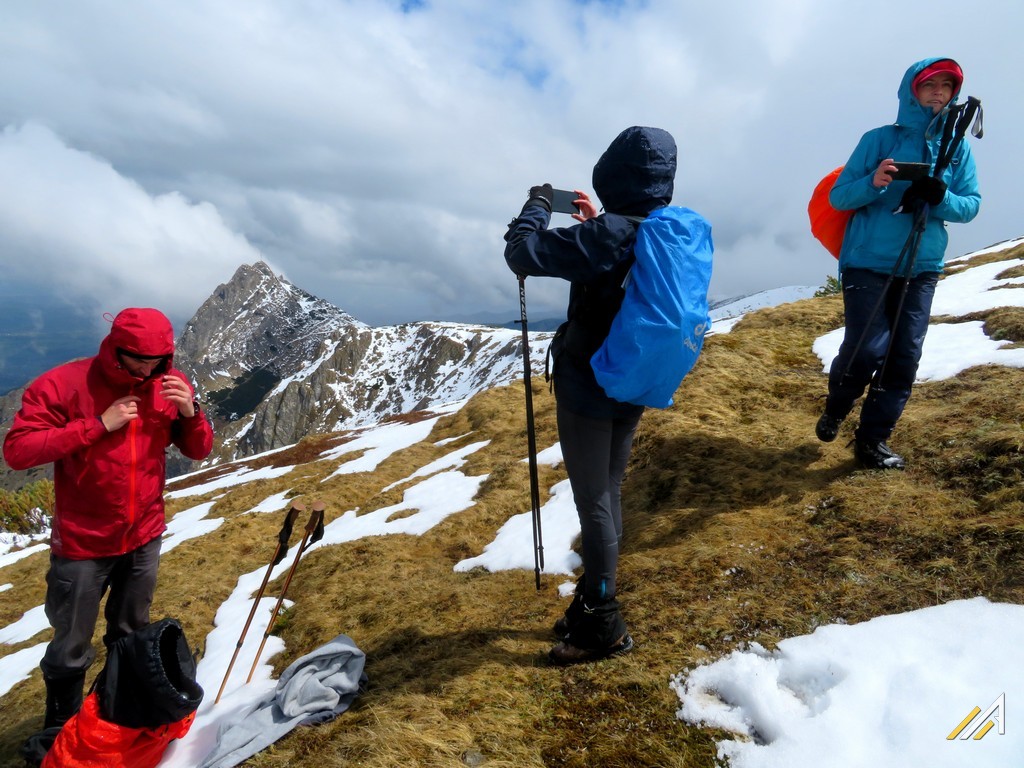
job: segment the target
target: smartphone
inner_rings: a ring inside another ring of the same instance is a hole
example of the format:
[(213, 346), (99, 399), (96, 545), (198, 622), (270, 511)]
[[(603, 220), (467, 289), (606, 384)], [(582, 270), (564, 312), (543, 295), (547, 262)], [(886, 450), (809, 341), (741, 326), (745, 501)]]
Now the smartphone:
[(897, 171), (892, 174), (893, 181), (914, 181), (929, 175), (931, 170), (930, 163), (894, 161), (894, 163), (897, 167)]
[(553, 189), (552, 212), (572, 214), (579, 212), (579, 209), (572, 203), (580, 196), (574, 191), (557, 189)]

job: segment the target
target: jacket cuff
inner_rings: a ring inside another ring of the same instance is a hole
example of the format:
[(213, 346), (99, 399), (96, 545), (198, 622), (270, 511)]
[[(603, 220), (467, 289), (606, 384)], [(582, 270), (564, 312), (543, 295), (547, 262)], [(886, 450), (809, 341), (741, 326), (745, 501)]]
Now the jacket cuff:
[(86, 438), (92, 442), (99, 440), (102, 436), (107, 434), (108, 432), (102, 420), (101, 416), (97, 416), (93, 419), (87, 419), (85, 434)]

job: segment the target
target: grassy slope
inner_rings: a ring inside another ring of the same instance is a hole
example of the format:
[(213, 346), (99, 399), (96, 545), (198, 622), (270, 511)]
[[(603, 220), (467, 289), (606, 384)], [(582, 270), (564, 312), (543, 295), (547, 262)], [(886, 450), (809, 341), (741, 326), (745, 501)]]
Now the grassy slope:
[[(671, 409), (645, 414), (624, 491), (626, 526), (619, 589), (638, 648), (628, 657), (570, 669), (548, 668), (549, 627), (565, 606), (555, 590), (562, 577), (545, 577), (539, 594), (529, 572), (454, 574), (453, 563), (479, 552), (505, 520), (528, 504), (521, 385), (484, 392), (458, 413), (440, 420), (429, 440), (393, 456), (374, 473), (321, 480), (334, 468), (311, 462), (285, 477), (233, 490), (219, 500), (210, 515), (229, 518), (216, 532), (175, 549), (164, 558), (154, 614), (180, 617), (192, 642), (200, 643), (240, 573), (260, 568), (269, 556), (280, 515), (239, 515), (269, 494), (292, 487), (308, 502), (321, 497), (328, 505), (328, 521), (354, 507), (369, 511), (401, 500), (402, 487), (380, 494), (380, 489), (460, 445), (489, 437), (492, 442), (462, 469), (469, 475), (489, 474), (475, 505), (422, 536), (377, 537), (320, 550), (304, 561), (288, 592), (297, 605), (278, 625), (288, 647), (277, 669), (343, 631), (367, 652), (370, 687), (352, 711), (325, 727), (301, 729), (246, 764), (253, 766), (714, 766), (716, 732), (687, 727), (676, 719), (669, 677), (754, 639), (767, 647), (830, 622), (852, 622), (981, 594), (998, 601), (1024, 602), (1023, 370), (995, 368), (973, 369), (955, 380), (918, 386), (893, 441), (911, 462), (905, 474), (856, 472), (847, 443), (851, 424), (828, 446), (812, 436), (825, 380), (810, 349), (813, 338), (841, 324), (841, 299), (829, 296), (762, 311), (745, 318), (731, 334), (713, 337)], [(5, 696), (0, 717), (0, 766), (14, 766), (17, 745), (41, 724), (42, 686), (38, 673)], [(1, 581), (15, 584), (0, 604), (2, 624), (42, 601), (45, 559), (36, 555), (4, 570)], [(556, 441), (552, 399), (538, 379), (534, 389), (541, 448)], [(281, 464), (309, 461), (342, 438), (316, 437), (265, 460)], [(1004, 337), (1023, 343), (1021, 310), (1001, 310), (983, 317)], [(561, 469), (541, 468), (544, 491), (564, 476)], [(173, 503), (174, 512), (199, 502), (193, 498)], [(466, 435), (439, 449), (434, 440)]]

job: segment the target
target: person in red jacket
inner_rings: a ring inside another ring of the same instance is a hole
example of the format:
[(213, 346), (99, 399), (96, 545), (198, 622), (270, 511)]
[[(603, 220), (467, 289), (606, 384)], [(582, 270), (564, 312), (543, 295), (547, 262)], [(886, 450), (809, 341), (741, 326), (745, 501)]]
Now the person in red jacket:
[(55, 633), (40, 663), (47, 691), (44, 730), (60, 726), (81, 707), (85, 673), (96, 657), (91, 644), (103, 595), (107, 592), (105, 646), (147, 624), (157, 578), (161, 536), (166, 529), (163, 496), (166, 466), (165, 449), (173, 442), (187, 458), (198, 460), (210, 455), (213, 438), (211, 426), (200, 410), (185, 374), (173, 368), (174, 338), (171, 322), (158, 309), (130, 308), (118, 313), (96, 356), (63, 364), (39, 376), (24, 392), (21, 407), (3, 444), (4, 459), (16, 471), (53, 462), (55, 499), (45, 611)]

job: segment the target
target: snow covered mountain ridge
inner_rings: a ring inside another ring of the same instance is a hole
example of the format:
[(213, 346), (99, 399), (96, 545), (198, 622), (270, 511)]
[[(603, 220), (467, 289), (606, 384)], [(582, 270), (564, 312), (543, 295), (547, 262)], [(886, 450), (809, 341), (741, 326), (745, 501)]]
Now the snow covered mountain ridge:
[[(175, 364), (193, 380), (204, 409), (215, 423), (215, 451), (206, 464), (242, 458), (297, 443), (305, 436), (362, 427), (417, 410), (435, 409), (493, 387), (508, 384), (523, 377), (522, 335), (519, 330), (463, 323), (421, 322), (385, 327), (369, 327), (334, 305), (290, 283), (262, 262), (241, 266), (227, 283), (217, 286), (185, 326), (177, 340)], [(781, 288), (721, 302), (712, 307), (713, 333), (726, 333), (743, 313), (811, 296), (816, 288), (800, 286)], [(529, 333), (532, 376), (541, 376), (551, 332)], [(15, 488), (50, 474), (50, 466), (26, 473), (13, 473), (0, 462), (0, 487)], [(22, 387), (0, 398), (0, 432), (7, 429), (20, 405)], [(172, 452), (168, 469), (172, 477), (197, 467)]]
[(820, 287), (810, 286), (784, 286), (743, 296), (735, 297), (711, 304), (709, 312), (713, 324), (717, 320), (733, 319), (752, 311), (813, 297)]
[[(482, 390), (508, 383), (523, 376), (522, 333), (514, 330), (440, 322), (420, 322), (380, 328), (369, 327), (329, 303), (293, 285), (262, 263), (241, 266), (227, 284), (219, 286), (186, 326), (179, 339), (176, 364), (194, 379), (205, 407), (214, 419), (218, 443), (212, 461), (240, 458), (295, 443), (306, 435), (344, 430), (376, 423), (386, 418), (462, 400)], [(550, 333), (530, 333), (531, 373), (541, 374)]]
[[(488, 388), (505, 385), (523, 376), (521, 331), (486, 326), (443, 322), (421, 322), (376, 328), (361, 323), (337, 307), (293, 285), (262, 262), (240, 267), (228, 283), (217, 287), (185, 327), (178, 342), (176, 364), (192, 378), (215, 424), (218, 445), (208, 463), (241, 458), (296, 443), (307, 435), (345, 430), (375, 424), (387, 418), (457, 402)], [(736, 319), (747, 312), (813, 296), (816, 287), (788, 286), (718, 303), (711, 311), (713, 320)], [(550, 333), (530, 333), (531, 370), (534, 376), (542, 374)], [(732, 323), (724, 323), (711, 332), (727, 332)]]

